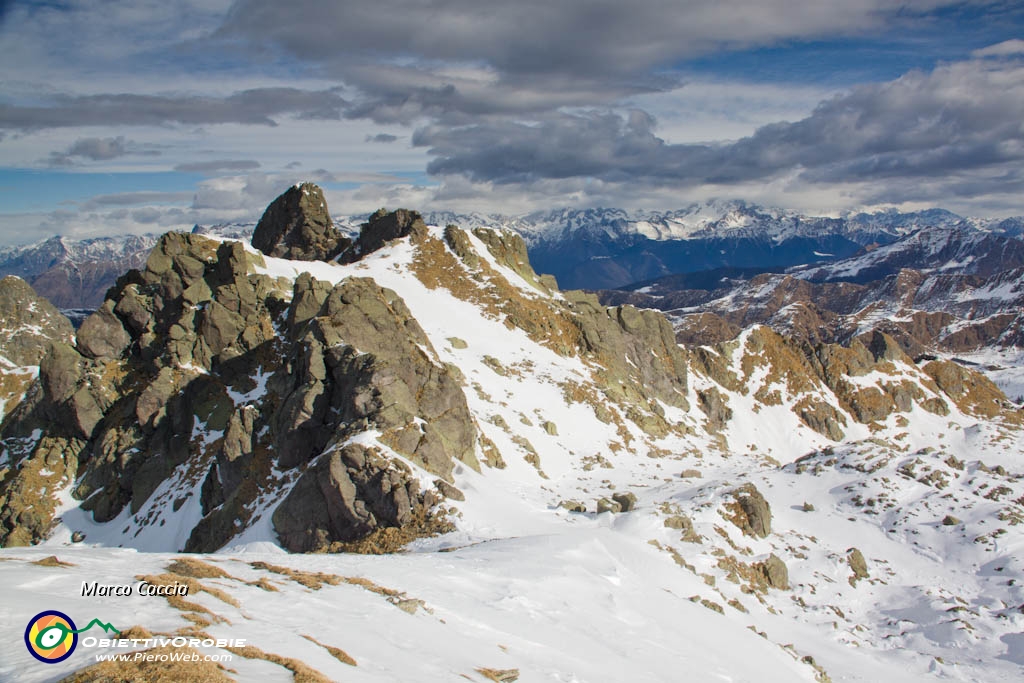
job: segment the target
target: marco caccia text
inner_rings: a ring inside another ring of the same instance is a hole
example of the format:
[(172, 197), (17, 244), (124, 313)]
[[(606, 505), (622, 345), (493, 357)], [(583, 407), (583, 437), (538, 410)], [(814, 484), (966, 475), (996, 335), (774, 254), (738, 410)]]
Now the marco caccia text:
[(189, 585), (177, 582), (157, 585), (144, 580), (134, 584), (103, 584), (96, 582), (82, 582), (81, 597), (126, 597), (135, 595), (146, 596), (187, 596), (189, 592)]

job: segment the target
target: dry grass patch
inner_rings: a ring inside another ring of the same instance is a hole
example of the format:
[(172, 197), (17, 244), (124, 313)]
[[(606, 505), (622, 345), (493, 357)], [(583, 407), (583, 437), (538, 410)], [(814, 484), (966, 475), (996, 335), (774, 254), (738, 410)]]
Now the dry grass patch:
[(248, 645), (243, 647), (230, 647), (224, 648), (234, 654), (250, 659), (258, 659), (277, 664), (291, 671), (294, 683), (332, 683), (331, 679), (312, 667), (299, 660), (266, 652), (254, 646)]
[(518, 680), (519, 676), (519, 669), (495, 669), (482, 667), (475, 670), (489, 680), (498, 683), (511, 683)]
[[(169, 605), (175, 609), (184, 612), (196, 613), (196, 615), (207, 614), (213, 619), (213, 623), (225, 623), (230, 624), (230, 621), (213, 612), (200, 604), (188, 601), (179, 596), (167, 596), (166, 598)], [(206, 620), (200, 616), (198, 619), (189, 618), (190, 614), (186, 614), (185, 617), (197, 624), (202, 625)]]
[[(277, 588), (264, 577), (254, 581), (247, 581), (234, 576), (214, 565), (194, 558), (185, 557), (179, 558), (165, 567), (171, 574), (198, 579), (208, 578), (213, 579), (227, 579), (239, 582), (249, 586), (255, 586), (269, 592), (278, 592)], [(203, 590), (210, 592), (217, 589), (210, 589), (204, 586)], [(228, 601), (232, 599), (228, 596)]]
[(197, 559), (188, 557), (183, 557), (171, 562), (166, 568), (168, 572), (182, 576), (198, 579), (219, 578), (223, 578), (240, 580), (229, 574), (219, 567)]
[(285, 576), (302, 585), (313, 590), (319, 590), (325, 584), (333, 586), (344, 584), (356, 586), (385, 598), (390, 603), (410, 614), (414, 614), (417, 610), (422, 608), (429, 613), (433, 611), (421, 600), (408, 597), (405, 592), (382, 586), (365, 577), (349, 577), (319, 572), (306, 572), (260, 561), (250, 564), (254, 568), (272, 572)]
[(77, 565), (59, 560), (55, 555), (52, 555), (31, 563), (35, 565), (47, 567), (73, 567)]
[[(216, 663), (203, 661), (201, 654), (198, 661), (154, 661), (102, 662), (81, 670), (63, 679), (59, 683), (119, 683), (133, 681), (144, 681), (148, 683), (233, 683), (233, 679), (226, 674), (224, 667)], [(142, 651), (156, 658), (166, 655), (185, 655), (198, 654), (194, 649), (164, 646)]]
[(341, 584), (345, 580), (341, 576), (319, 572), (308, 572), (277, 565), (273, 565), (262, 561), (258, 561), (249, 564), (254, 569), (267, 571), (284, 576), (311, 590), (320, 590), (324, 584), (333, 586)]
[(311, 636), (303, 634), (302, 637), (327, 650), (330, 654), (341, 662), (348, 665), (357, 666), (356, 660), (349, 655), (343, 650), (339, 648), (321, 643)]
[(146, 582), (155, 586), (172, 586), (176, 584), (184, 584), (188, 586), (188, 594), (193, 596), (201, 592), (206, 592), (221, 601), (233, 607), (240, 608), (240, 603), (222, 590), (207, 586), (188, 576), (169, 572), (158, 575), (142, 575), (136, 576), (137, 580)]

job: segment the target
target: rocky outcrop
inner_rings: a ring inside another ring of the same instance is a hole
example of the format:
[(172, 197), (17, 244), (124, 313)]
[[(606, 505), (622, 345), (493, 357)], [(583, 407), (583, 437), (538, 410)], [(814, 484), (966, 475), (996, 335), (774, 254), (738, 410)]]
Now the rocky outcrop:
[(753, 484), (747, 483), (731, 492), (735, 501), (731, 506), (731, 515), (730, 519), (743, 533), (756, 538), (766, 538), (771, 532), (771, 523), (772, 515), (768, 502)]
[(988, 419), (999, 416), (1005, 420), (1019, 424), (1024, 423), (1024, 418), (1019, 410), (1015, 410), (1001, 390), (989, 379), (952, 361), (933, 360), (923, 366), (923, 371), (934, 380), (939, 389), (949, 397), (965, 413)]
[(391, 240), (407, 237), (414, 231), (424, 231), (426, 226), (418, 212), (402, 209), (390, 212), (382, 208), (370, 216), (369, 220), (361, 226), (359, 237), (351, 248), (346, 251), (341, 257), (342, 262), (349, 263), (357, 261), (365, 256), (378, 250)]
[[(1020, 346), (1024, 289), (1020, 284), (1024, 268), (1019, 267), (1020, 240), (1008, 239), (998, 251), (1011, 256), (986, 274), (963, 274), (956, 259), (937, 270), (913, 262), (871, 282), (821, 282), (806, 272), (800, 275), (763, 273), (746, 280), (715, 279), (698, 285), (707, 289), (685, 288), (673, 276), (646, 284), (645, 294), (617, 290), (601, 292), (601, 301), (607, 304), (627, 302), (670, 312), (681, 344), (712, 344), (730, 340), (752, 325), (763, 324), (794, 339), (811, 344), (833, 343), (844, 344), (864, 334), (885, 333), (912, 357), (937, 351), (966, 352), (982, 348)], [(962, 262), (977, 265), (993, 256), (980, 252)], [(866, 271), (856, 271), (861, 278)]]
[(862, 553), (858, 548), (853, 547), (848, 549), (847, 554), (847, 563), (852, 572), (849, 578), (849, 582), (851, 586), (856, 586), (856, 583), (860, 580), (869, 578), (869, 574), (866, 561)]
[(182, 550), (215, 551), (252, 521), (256, 501), (290, 490), (273, 519), (285, 547), (306, 551), (360, 539), (383, 528), (427, 528), (431, 510), (443, 494), (433, 488), (423, 492), (408, 466), (381, 450), (348, 442), (371, 429), (387, 447), (445, 481), (458, 461), (477, 468), (478, 435), (456, 373), (437, 359), (427, 338), (399, 296), (368, 279), (352, 278), (333, 285), (303, 275), (293, 283), (253, 273), (262, 260), (236, 242), (218, 242), (198, 235), (170, 233), (160, 239), (143, 269), (122, 276), (102, 307), (81, 328), (76, 345), (53, 343), (41, 361), (37, 391), (12, 415), (2, 434), (4, 448), (18, 467), (5, 471), (1, 487), (0, 545), (32, 543), (47, 535), (55, 506), (34, 501), (76, 480), (74, 494), (99, 523), (126, 513), (141, 527), (160, 524), (164, 513), (194, 504), (200, 516)]
[(70, 342), (74, 334), (71, 324), (57, 309), (44, 298), (38, 295), (28, 283), (18, 277), (8, 276), (0, 279), (0, 355), (17, 366), (37, 366), (52, 341)]
[[(523, 238), (511, 232), (477, 228), (471, 234), (451, 224), (444, 230), (443, 241), (427, 233), (409, 233), (420, 255), (412, 264), (417, 276), (429, 289), (444, 287), (456, 297), (476, 304), (486, 315), (501, 315), (508, 326), (519, 328), (538, 343), (563, 356), (578, 356), (595, 367), (594, 380), (601, 393), (643, 430), (652, 436), (665, 436), (671, 431), (660, 403), (687, 410), (687, 357), (676, 343), (670, 323), (656, 311), (640, 310), (628, 305), (606, 308), (592, 294), (578, 291), (561, 292), (561, 297), (551, 300), (557, 286), (553, 278), (536, 274), (527, 259)], [(616, 417), (606, 406), (590, 401), (602, 422), (615, 421)], [(567, 389), (569, 400), (590, 400)], [(484, 252), (473, 238), (484, 244)]]
[[(431, 343), (398, 295), (366, 278), (349, 278), (332, 289), (323, 300), (318, 314), (296, 332), (290, 386), (282, 386), (283, 402), (276, 424), (278, 459), (288, 468), (311, 460), (333, 441), (370, 427), (380, 430), (383, 442), (433, 474), (449, 480), (454, 460), (475, 466), (476, 431), (459, 383), (449, 368), (430, 359)], [(306, 305), (310, 296), (315, 297), (313, 280), (301, 279), (295, 285), (293, 306)]]
[[(570, 306), (572, 324), (578, 329), (579, 343), (583, 354), (591, 356), (602, 366), (601, 383), (609, 397), (624, 403), (643, 404), (657, 400), (676, 407), (689, 407), (685, 398), (687, 370), (686, 357), (676, 343), (673, 330), (665, 317), (654, 311), (637, 309), (628, 305), (605, 309), (592, 294), (572, 291), (563, 293)], [(638, 421), (645, 430), (655, 433), (664, 428), (664, 421), (660, 420), (656, 410), (652, 409), (647, 421)]]
[[(67, 344), (73, 340), (74, 332), (70, 322), (46, 300), (38, 295), (25, 281), (17, 277), (10, 276), (0, 279), (0, 426), (7, 415), (11, 414), (25, 398), (35, 380), (36, 368), (54, 343)], [(0, 466), (0, 479), (4, 469)]]
[(766, 560), (753, 564), (754, 570), (760, 574), (767, 586), (782, 590), (789, 590), (789, 585), (788, 570), (784, 562), (773, 553)]
[(407, 526), (428, 512), (418, 482), (407, 466), (382, 456), (379, 451), (356, 444), (349, 444), (339, 449), (325, 454), (301, 476), (293, 489), (273, 514), (274, 527), (283, 546), (292, 552), (306, 552), (328, 547), (331, 543), (357, 540), (366, 536), (378, 528)]
[(894, 418), (903, 421), (917, 408), (939, 416), (949, 415), (953, 406), (970, 415), (1014, 425), (1022, 423), (1021, 415), (993, 383), (978, 372), (949, 361), (932, 361), (921, 365), (909, 357), (896, 339), (875, 329), (843, 345), (828, 343), (812, 344), (778, 334), (766, 326), (756, 326), (734, 341), (687, 350), (693, 371), (714, 384), (697, 390), (697, 405), (707, 417), (707, 430), (721, 432), (733, 418), (725, 391), (752, 396), (759, 406), (787, 406), (803, 425), (834, 441), (842, 441), (855, 422), (877, 431)]
[(304, 183), (290, 188), (269, 205), (256, 227), (252, 237), (252, 245), (269, 256), (299, 260), (330, 260), (351, 246), (351, 240), (335, 228), (331, 220), (322, 190), (314, 183)]

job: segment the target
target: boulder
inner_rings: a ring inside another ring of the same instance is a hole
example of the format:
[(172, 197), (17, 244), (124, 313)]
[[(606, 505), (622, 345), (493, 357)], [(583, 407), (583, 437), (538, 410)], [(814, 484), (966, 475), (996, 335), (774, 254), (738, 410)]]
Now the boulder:
[(785, 564), (780, 558), (772, 553), (767, 559), (754, 565), (755, 570), (762, 576), (769, 587), (785, 590), (789, 589), (788, 576), (788, 570)]
[(446, 498), (460, 502), (465, 501), (465, 495), (461, 490), (443, 479), (436, 479), (434, 483), (439, 492)]
[(115, 302), (108, 300), (94, 313), (84, 321), (77, 334), (77, 348), (86, 357), (96, 359), (116, 359), (120, 357), (131, 342), (131, 338), (114, 311)]
[(731, 521), (746, 534), (758, 538), (766, 538), (771, 532), (771, 512), (768, 502), (753, 484), (748, 483), (731, 492), (735, 500)]
[(688, 516), (681, 514), (676, 514), (665, 518), (663, 525), (667, 528), (682, 530), (681, 539), (686, 542), (700, 543), (701, 538), (695, 531), (692, 521)]
[(858, 580), (869, 578), (869, 574), (865, 558), (860, 550), (854, 547), (847, 550), (847, 561), (853, 573), (849, 580), (850, 584), (854, 586)]
[(597, 501), (597, 513), (600, 514), (606, 512), (611, 512), (616, 513), (621, 512), (621, 504), (608, 498), (604, 497)]
[(631, 492), (621, 492), (613, 494), (612, 499), (619, 504), (622, 512), (628, 512), (635, 509), (637, 501), (636, 495)]
[(273, 524), (283, 546), (293, 552), (308, 552), (326, 548), (333, 542), (342, 542), (361, 539), (377, 528), (398, 527), (412, 522), (415, 515), (423, 513), (423, 500), (418, 488), (418, 480), (404, 463), (386, 458), (375, 449), (356, 444), (349, 445), (325, 454), (309, 467), (273, 514)]

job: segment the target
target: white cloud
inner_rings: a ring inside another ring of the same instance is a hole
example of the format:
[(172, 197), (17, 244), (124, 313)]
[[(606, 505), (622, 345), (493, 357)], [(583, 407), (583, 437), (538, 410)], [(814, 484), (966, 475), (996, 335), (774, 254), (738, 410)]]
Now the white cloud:
[(973, 51), (971, 55), (977, 58), (994, 57), (1004, 57), (1024, 54), (1024, 40), (1018, 39), (1011, 39), (985, 48)]

